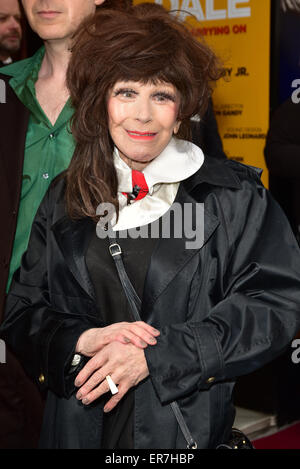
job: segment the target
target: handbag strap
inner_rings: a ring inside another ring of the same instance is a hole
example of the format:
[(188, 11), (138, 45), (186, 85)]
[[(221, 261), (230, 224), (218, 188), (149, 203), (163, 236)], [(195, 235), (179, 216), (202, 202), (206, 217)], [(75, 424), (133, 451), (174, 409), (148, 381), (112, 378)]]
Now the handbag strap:
[[(126, 272), (122, 258), (122, 251), (120, 245), (114, 240), (108, 237), (109, 241), (109, 250), (112, 257), (115, 263), (122, 286), (129, 304), (131, 307), (132, 312), (136, 321), (140, 321), (141, 301), (132, 284)], [(176, 401), (175, 401), (170, 404), (179, 426), (182, 432), (187, 443), (187, 449), (197, 449), (197, 444), (191, 434), (188, 428), (181, 411)]]

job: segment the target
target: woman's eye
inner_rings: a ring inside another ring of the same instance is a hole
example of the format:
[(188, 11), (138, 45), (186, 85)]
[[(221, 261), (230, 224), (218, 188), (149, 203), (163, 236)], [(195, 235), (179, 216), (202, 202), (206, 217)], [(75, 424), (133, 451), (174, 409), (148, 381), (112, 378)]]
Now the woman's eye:
[(133, 90), (127, 89), (119, 89), (121, 90), (117, 90), (114, 94), (115, 98), (116, 96), (120, 96), (126, 98), (132, 98), (136, 94)]
[(158, 93), (160, 94), (155, 95), (155, 100), (159, 102), (165, 102), (170, 101), (174, 102), (175, 100), (176, 99), (172, 96), (168, 94), (162, 93)]
[(130, 91), (123, 91), (122, 94), (123, 97), (128, 97), (128, 98), (132, 97), (133, 93)]
[(165, 96), (159, 95), (157, 95), (156, 98), (156, 100), (161, 102), (166, 100)]

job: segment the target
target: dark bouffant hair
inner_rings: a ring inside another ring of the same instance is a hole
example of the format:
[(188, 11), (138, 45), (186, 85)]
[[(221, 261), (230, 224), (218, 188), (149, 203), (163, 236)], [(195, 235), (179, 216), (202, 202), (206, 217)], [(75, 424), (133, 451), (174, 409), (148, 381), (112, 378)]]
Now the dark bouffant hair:
[(87, 216), (96, 219), (95, 213), (99, 202), (112, 202), (118, 211), (117, 193), (118, 183), (113, 161), (113, 144), (108, 130), (107, 99), (108, 93), (118, 80), (126, 81), (131, 80), (144, 83), (168, 82), (175, 86), (181, 95), (178, 119), (182, 122), (177, 137), (189, 139), (189, 122), (191, 117), (197, 114), (201, 116), (205, 113), (211, 92), (211, 85), (221, 76), (221, 68), (216, 57), (207, 45), (193, 38), (186, 26), (160, 5), (149, 3), (144, 3), (134, 6), (128, 6), (121, 11), (100, 8), (93, 17), (84, 22), (76, 33), (72, 47), (72, 53), (67, 75), (67, 84), (75, 111), (71, 125), (71, 130), (76, 143), (75, 151), (67, 173), (66, 200), (68, 212), (72, 219)]

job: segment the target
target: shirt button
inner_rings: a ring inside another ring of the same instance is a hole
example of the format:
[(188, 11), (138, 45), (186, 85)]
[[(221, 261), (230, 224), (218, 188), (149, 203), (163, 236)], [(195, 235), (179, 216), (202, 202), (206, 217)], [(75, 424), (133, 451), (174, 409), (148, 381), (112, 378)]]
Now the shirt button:
[(52, 132), (49, 136), (50, 139), (53, 139), (55, 137), (53, 133)]
[(44, 179), (48, 179), (49, 178), (49, 174), (48, 173), (44, 173), (43, 176)]

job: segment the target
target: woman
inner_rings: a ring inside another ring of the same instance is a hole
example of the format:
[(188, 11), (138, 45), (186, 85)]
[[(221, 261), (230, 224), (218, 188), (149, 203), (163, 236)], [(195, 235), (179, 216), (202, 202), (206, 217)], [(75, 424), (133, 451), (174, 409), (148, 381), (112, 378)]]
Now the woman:
[[(135, 6), (126, 12), (100, 11), (81, 28), (75, 39), (68, 75), (68, 84), (75, 111), (72, 128), (77, 147), (67, 173), (52, 185), (39, 209), (33, 226), (30, 243), (9, 295), (2, 336), (21, 358), (27, 370), (48, 393), (41, 439), (42, 448), (186, 448), (187, 442), (170, 404), (176, 402), (193, 441), (200, 448), (213, 448), (228, 439), (235, 418), (231, 397), (236, 377), (254, 370), (283, 352), (300, 327), (300, 258), (297, 246), (284, 215), (262, 185), (257, 170), (232, 162), (205, 158), (201, 150), (187, 141), (190, 117), (204, 114), (210, 94), (210, 84), (221, 74), (215, 56), (205, 45), (194, 40), (184, 26), (162, 8), (151, 4)], [(115, 234), (123, 252), (125, 269), (141, 299), (141, 321), (135, 321), (120, 282), (105, 233)]]

